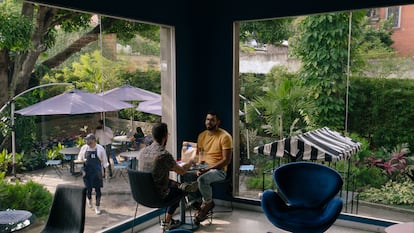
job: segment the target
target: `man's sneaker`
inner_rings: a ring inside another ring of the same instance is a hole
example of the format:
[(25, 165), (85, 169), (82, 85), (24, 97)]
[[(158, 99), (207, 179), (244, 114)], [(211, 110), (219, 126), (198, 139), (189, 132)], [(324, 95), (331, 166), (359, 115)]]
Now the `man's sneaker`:
[(91, 199), (87, 199), (89, 198), (85, 199), (87, 200), (87, 206), (90, 208), (92, 208), (92, 203)]
[(98, 206), (96, 206), (95, 209), (95, 213), (98, 215), (102, 214), (101, 213), (100, 207)]
[(163, 220), (162, 219), (161, 226), (161, 227), (163, 230), (164, 231), (170, 230), (176, 228), (181, 224), (179, 220), (171, 219), (171, 221), (167, 223)]
[(215, 206), (215, 205), (214, 201), (212, 201), (208, 203), (203, 202), (199, 211), (196, 215), (195, 220), (194, 220), (196, 224), (198, 224), (208, 218), (209, 214), (209, 213)]
[(180, 184), (179, 188), (185, 192), (189, 193), (190, 192), (196, 192), (198, 189), (198, 182), (196, 181), (189, 183), (184, 183)]
[(189, 203), (189, 206), (193, 209), (199, 211), (201, 208), (201, 203), (197, 201), (192, 201), (194, 202)]

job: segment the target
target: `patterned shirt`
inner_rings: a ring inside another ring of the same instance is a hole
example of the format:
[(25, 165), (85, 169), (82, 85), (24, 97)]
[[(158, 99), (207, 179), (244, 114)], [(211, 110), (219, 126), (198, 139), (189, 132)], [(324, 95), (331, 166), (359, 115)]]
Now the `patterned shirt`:
[(172, 154), (167, 151), (163, 145), (162, 147), (159, 143), (155, 142), (148, 146), (143, 149), (138, 157), (138, 170), (145, 172), (151, 172), (153, 176), (154, 182), (157, 189), (163, 198), (167, 196), (169, 192), (169, 186), (168, 188), (169, 178), (169, 173), (172, 168), (177, 164), (172, 155)]

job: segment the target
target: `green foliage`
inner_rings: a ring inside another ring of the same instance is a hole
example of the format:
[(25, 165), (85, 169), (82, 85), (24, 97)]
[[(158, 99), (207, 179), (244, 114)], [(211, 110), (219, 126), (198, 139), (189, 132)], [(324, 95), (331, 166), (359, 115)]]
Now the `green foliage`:
[(27, 210), (31, 212), (38, 218), (43, 219), (48, 216), (49, 211), (53, 198), (52, 194), (45, 188), (43, 186), (32, 181), (28, 181), (28, 182), (24, 184), (20, 184), (18, 181), (16, 184), (11, 184), (7, 183), (2, 179), (0, 179), (0, 209), (22, 209)]
[(32, 26), (32, 22), (26, 17), (22, 15), (16, 14), (17, 12), (16, 5), (15, 1), (9, 0), (5, 0), (5, 2), (0, 5), (0, 50), (5, 49), (11, 51), (25, 51), (32, 47), (31, 40)]
[(359, 195), (362, 200), (370, 201), (371, 202), (392, 205), (414, 205), (414, 182), (408, 179), (401, 182), (389, 181), (383, 186), (380, 188), (371, 188), (366, 190)]
[[(124, 68), (125, 63), (112, 61), (101, 56), (100, 52), (97, 50), (92, 53), (81, 55), (79, 61), (73, 62), (71, 67), (67, 67), (53, 73), (45, 75), (42, 80), (42, 83), (61, 82), (70, 82), (75, 84), (77, 88), (94, 93), (100, 92), (102, 89), (107, 90), (111, 89), (120, 85), (122, 81), (117, 76)], [(97, 84), (101, 84), (103, 82), (103, 86)]]
[[(294, 18), (280, 18), (276, 19), (268, 20), (249, 22), (240, 22), (240, 40), (244, 42), (249, 40), (254, 39), (258, 42), (263, 44), (267, 44), (280, 45), (283, 40), (287, 40), (291, 35), (291, 23)], [(277, 28), (277, 30), (274, 29)]]
[(314, 112), (315, 106), (302, 94), (307, 92), (306, 88), (302, 85), (301, 81), (296, 74), (288, 72), (286, 68), (276, 66), (272, 68), (270, 73), (265, 76), (264, 86), (268, 88), (264, 96), (257, 96), (253, 102), (254, 105), (257, 106), (262, 113), (267, 125), (266, 131), (269, 135), (281, 137), (294, 135), (300, 132), (298, 130), (306, 128), (313, 125), (312, 116), (316, 117)]
[(60, 144), (59, 142), (57, 146), (53, 146), (52, 149), (47, 150), (46, 153), (46, 157), (48, 160), (63, 159), (63, 156), (59, 151), (63, 149), (63, 147), (61, 143)]
[(25, 167), (27, 171), (32, 171), (40, 169), (45, 167), (45, 161), (46, 155), (45, 155), (41, 152), (35, 152), (28, 155), (27, 155), (24, 157), (22, 159), (23, 166)]
[[(414, 141), (414, 128), (411, 126), (414, 121), (413, 101), (414, 97), (414, 83), (412, 80), (396, 79), (385, 79), (369, 78), (351, 77), (350, 97), (349, 126), (349, 131), (355, 132), (369, 140), (372, 149), (384, 147), (388, 149), (392, 148), (401, 143)], [(410, 150), (414, 151), (414, 145), (410, 143)]]
[(131, 46), (132, 50), (132, 53), (136, 54), (160, 56), (160, 45), (158, 41), (155, 41), (144, 38), (138, 35), (129, 41), (121, 44)]
[[(328, 126), (334, 129), (342, 129), (344, 128), (346, 79), (348, 55), (348, 49), (349, 13), (328, 13), (303, 17), (298, 23), (298, 33), (290, 39), (290, 43), (293, 55), (301, 59), (302, 65), (300, 76), (311, 89), (309, 97), (315, 101), (318, 106), (318, 125)], [(359, 30), (361, 20), (365, 14), (361, 11), (353, 13), (352, 22), (352, 32), (351, 53), (354, 54), (360, 33)], [(352, 55), (350, 67), (357, 68), (358, 57)]]
[[(5, 149), (3, 149), (0, 154), (0, 172), (5, 172), (6, 175), (8, 175), (12, 173), (13, 163), (13, 157), (12, 153), (7, 153), (9, 152)], [(15, 162), (16, 172), (18, 172), (26, 169), (23, 165), (22, 159), (24, 156), (24, 152), (20, 153), (15, 152)]]

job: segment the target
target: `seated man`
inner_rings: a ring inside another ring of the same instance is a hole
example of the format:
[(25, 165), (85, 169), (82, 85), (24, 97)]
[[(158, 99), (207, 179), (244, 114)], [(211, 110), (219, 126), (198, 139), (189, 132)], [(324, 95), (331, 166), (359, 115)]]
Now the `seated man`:
[[(214, 112), (208, 112), (205, 119), (205, 123), (206, 129), (198, 135), (197, 144), (197, 149), (202, 163), (206, 163), (206, 168), (199, 169), (196, 174), (198, 176), (197, 180), (199, 185), (199, 191), (202, 197), (202, 203), (197, 214), (196, 213), (195, 223), (197, 224), (206, 219), (209, 211), (213, 209), (215, 205), (213, 201), (211, 184), (215, 182), (224, 180), (226, 177), (227, 166), (230, 162), (232, 157), (232, 137), (228, 132), (221, 128), (219, 128), (220, 120), (218, 114)], [(187, 176), (184, 180), (192, 179)], [(196, 204), (192, 206), (198, 206)]]
[[(193, 163), (192, 161), (182, 166), (178, 165), (171, 154), (165, 148), (168, 137), (168, 131), (167, 124), (163, 123), (158, 123), (153, 126), (152, 133), (155, 141), (149, 146), (145, 147), (140, 154), (138, 158), (138, 171), (149, 172), (153, 173), (154, 182), (158, 191), (165, 200), (171, 200), (176, 196), (182, 194), (182, 192), (195, 192), (198, 188), (198, 182), (180, 184), (174, 181), (169, 179), (169, 172), (173, 171), (180, 175), (184, 175)], [(180, 203), (178, 202), (168, 207), (166, 217), (162, 224), (164, 231), (175, 228), (180, 225), (180, 221), (172, 219), (172, 216)]]

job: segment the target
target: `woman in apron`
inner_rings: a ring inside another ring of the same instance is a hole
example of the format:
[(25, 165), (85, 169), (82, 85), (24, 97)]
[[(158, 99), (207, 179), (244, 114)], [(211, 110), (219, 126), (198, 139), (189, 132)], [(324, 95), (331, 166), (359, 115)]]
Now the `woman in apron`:
[(92, 208), (92, 190), (94, 187), (96, 195), (96, 200), (95, 209), (96, 215), (101, 213), (100, 209), (101, 189), (103, 185), (102, 167), (108, 167), (109, 163), (108, 164), (106, 153), (104, 148), (100, 145), (96, 143), (96, 138), (94, 134), (88, 134), (85, 138), (86, 144), (81, 147), (78, 157), (78, 159), (84, 161), (83, 176), (83, 180), (86, 188), (87, 200), (88, 207)]

